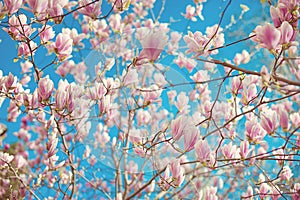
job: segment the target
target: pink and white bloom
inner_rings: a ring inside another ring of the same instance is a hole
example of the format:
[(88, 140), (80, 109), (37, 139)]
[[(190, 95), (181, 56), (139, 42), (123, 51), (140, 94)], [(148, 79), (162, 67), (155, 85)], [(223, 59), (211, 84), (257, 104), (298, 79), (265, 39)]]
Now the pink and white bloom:
[(241, 102), (245, 105), (247, 105), (251, 103), (257, 95), (257, 89), (256, 84), (253, 83), (247, 86), (244, 85), (243, 89)]
[(10, 15), (18, 11), (21, 6), (22, 6), (23, 0), (4, 0), (4, 4), (6, 9), (7, 9), (9, 15)]
[(198, 138), (200, 133), (198, 128), (191, 124), (186, 130), (184, 134), (184, 149), (186, 152), (191, 151), (194, 147)]
[(206, 188), (205, 196), (204, 199), (207, 200), (218, 200), (217, 191), (217, 187), (210, 186)]
[(55, 53), (56, 53), (59, 60), (62, 61), (70, 57), (72, 52), (72, 45), (73, 41), (68, 34), (59, 33), (56, 38), (56, 40), (53, 46)]
[(165, 171), (163, 175), (160, 179), (158, 183), (158, 185), (163, 191), (167, 191), (170, 187), (171, 186), (170, 183), (172, 179), (171, 180), (170, 172), (170, 168), (171, 167), (167, 166)]
[(0, 154), (0, 168), (7, 167), (10, 162), (13, 162), (11, 161), (15, 158), (14, 157), (13, 155), (8, 155), (10, 154), (1, 151)]
[(181, 185), (185, 178), (184, 171), (185, 171), (183, 167), (180, 165), (180, 161), (181, 160), (178, 159), (174, 160), (170, 163), (169, 168), (170, 166), (170, 171), (172, 175), (172, 185), (175, 187), (179, 187)]
[(50, 76), (46, 76), (46, 77), (40, 79), (39, 83), (38, 84), (38, 96), (40, 101), (48, 100), (50, 97), (54, 88), (54, 84), (52, 80), (48, 77)]
[(43, 43), (47, 43), (47, 42), (55, 37), (55, 32), (51, 26), (47, 25), (46, 26), (39, 29), (38, 30), (40, 34), (39, 33), (40, 37), (40, 38)]
[(60, 24), (62, 22), (63, 18), (63, 8), (67, 5), (69, 0), (48, 0), (47, 14), (51, 17), (53, 17), (53, 19), (56, 24)]
[(147, 103), (156, 101), (160, 96), (162, 92), (162, 90), (156, 85), (151, 85), (151, 86), (147, 88), (143, 88), (144, 92), (143, 90), (142, 95), (144, 98), (145, 103), (147, 104)]
[(198, 158), (198, 159), (201, 163), (205, 163), (209, 160), (210, 156), (211, 150), (207, 141), (208, 140), (200, 140), (196, 143), (195, 148), (196, 154)]
[(282, 105), (283, 106), (279, 106), (278, 111), (279, 123), (281, 127), (284, 131), (287, 131), (289, 127), (289, 122), (288, 113), (284, 106)]
[(196, 12), (196, 8), (193, 6), (189, 5), (188, 4), (186, 8), (186, 12), (184, 15), (182, 12), (182, 14), (185, 18), (190, 20), (193, 21), (197, 21), (196, 15), (197, 16)]
[(251, 142), (258, 143), (262, 141), (266, 134), (266, 133), (262, 128), (259, 123), (255, 120), (250, 120), (245, 123), (246, 131), (246, 135), (249, 141)]
[(289, 181), (293, 175), (293, 174), (290, 168), (288, 167), (290, 166), (284, 166), (279, 176), (280, 178), (280, 180), (284, 180)]
[(249, 146), (250, 146), (248, 141), (246, 140), (245, 140), (241, 142), (240, 145), (240, 151), (239, 153), (241, 157), (242, 158), (244, 159), (248, 157), (248, 156), (251, 151), (249, 148)]
[(274, 133), (277, 128), (277, 113), (274, 111), (271, 110), (265, 113), (261, 113), (261, 125), (264, 130), (270, 135), (274, 134)]
[(294, 127), (298, 127), (300, 123), (300, 110), (297, 112), (295, 112), (290, 115), (290, 119), (292, 123), (293, 128)]
[(123, 85), (126, 86), (138, 83), (138, 76), (137, 69), (135, 68), (130, 68), (127, 70), (128, 71), (124, 70), (123, 75)]
[(192, 72), (195, 67), (197, 66), (197, 62), (194, 59), (185, 57), (182, 53), (179, 53), (178, 57), (175, 60), (174, 58), (174, 63), (175, 63), (181, 68), (185, 67), (189, 72)]
[(269, 50), (276, 50), (274, 49), (278, 48), (279, 42), (280, 44), (281, 35), (280, 31), (275, 28), (275, 27), (268, 23), (263, 26), (257, 26), (254, 31), (256, 35), (256, 36), (252, 38), (252, 39), (260, 44), (260, 46)]
[(15, 40), (23, 40), (30, 37), (30, 36), (36, 29), (27, 24), (27, 19), (26, 15), (22, 14), (18, 15), (19, 16), (14, 15), (11, 17), (10, 17), (8, 21), (9, 26), (8, 30), (7, 28), (2, 28)]
[(174, 103), (179, 112), (184, 114), (188, 113), (190, 106), (188, 105), (189, 101), (189, 97), (184, 93), (186, 92), (180, 92), (180, 93), (177, 97), (177, 99), (175, 103)]
[(205, 44), (207, 43), (209, 39), (201, 33), (202, 32), (197, 31), (193, 33), (189, 31), (187, 36), (186, 34), (183, 38), (188, 47), (188, 50), (185, 52), (189, 53), (194, 52), (192, 53), (197, 53), (197, 55), (201, 55), (203, 53), (204, 49), (203, 49)]
[(184, 135), (186, 130), (189, 123), (189, 118), (185, 116), (180, 116), (178, 117), (174, 120), (172, 120), (171, 125), (172, 135), (174, 140), (177, 141)]
[(234, 58), (234, 60), (233, 60), (236, 65), (240, 65), (241, 63), (243, 64), (247, 64), (250, 60), (250, 54), (245, 50), (243, 50), (242, 53), (237, 53)]
[(280, 43), (283, 44), (288, 44), (295, 39), (294, 33), (295, 35), (296, 33), (293, 28), (288, 22), (284, 21), (279, 28), (279, 29), (281, 33)]
[(266, 197), (269, 193), (271, 191), (271, 187), (266, 183), (262, 183), (260, 186), (259, 190), (258, 190), (260, 198), (263, 199), (265, 198), (263, 197)]
[(140, 38), (140, 41), (142, 45), (142, 50), (140, 54), (137, 59), (138, 60), (137, 63), (139, 64), (143, 60), (147, 60), (151, 62), (153, 62), (158, 59), (158, 58), (163, 50), (167, 44), (168, 40), (168, 37), (165, 32), (161, 31), (153, 31), (149, 30), (144, 33), (145, 34), (147, 34), (144, 37)]
[(230, 159), (232, 158), (236, 158), (237, 152), (238, 154), (238, 149), (236, 145), (232, 145), (232, 142), (231, 142), (228, 144), (223, 145), (222, 152), (225, 158)]
[(29, 5), (32, 10), (33, 13), (39, 15), (46, 12), (46, 10), (48, 6), (48, 1), (40, 0), (27, 0), (28, 5)]

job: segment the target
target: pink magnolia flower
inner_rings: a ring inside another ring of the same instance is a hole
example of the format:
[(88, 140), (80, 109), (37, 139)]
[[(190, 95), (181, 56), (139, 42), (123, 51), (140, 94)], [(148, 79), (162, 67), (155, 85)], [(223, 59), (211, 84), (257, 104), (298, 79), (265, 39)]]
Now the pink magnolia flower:
[[(19, 57), (24, 56), (26, 58), (32, 54), (33, 55), (34, 55), (36, 51), (37, 45), (35, 42), (31, 41), (30, 40), (29, 45), (27, 43), (23, 42), (19, 43), (18, 50), (18, 55)], [(30, 48), (29, 46), (30, 44)]]
[(33, 13), (36, 14), (41, 15), (39, 14), (45, 13), (46, 10), (48, 6), (48, 1), (40, 0), (27, 0), (28, 5), (29, 5), (32, 10)]
[(184, 134), (184, 148), (186, 152), (191, 151), (194, 147), (199, 136), (199, 132), (200, 133), (198, 128), (191, 124), (187, 129)]
[(35, 28), (31, 28), (31, 26), (27, 24), (27, 19), (26, 15), (22, 14), (18, 15), (19, 16), (13, 15), (13, 16), (9, 18), (8, 23), (9, 21), (9, 28), (2, 28), (15, 40), (23, 40), (27, 38), (36, 30)]
[(63, 10), (64, 6), (68, 3), (68, 0), (48, 0), (48, 6), (47, 11), (46, 9), (48, 15), (53, 18), (53, 19), (56, 24), (60, 24), (62, 22), (63, 18)]
[(168, 98), (170, 103), (174, 103), (175, 98), (177, 95), (177, 94), (176, 90), (171, 90), (167, 92)]
[(70, 36), (65, 34), (59, 33), (56, 38), (55, 44), (53, 45), (55, 53), (57, 54), (59, 60), (62, 61), (70, 57), (70, 56), (72, 52), (72, 45), (73, 41), (70, 37)]
[(300, 123), (300, 110), (297, 112), (295, 112), (290, 115), (290, 117), (292, 124), (293, 127), (298, 127)]
[(7, 119), (10, 122), (16, 122), (16, 121), (18, 117), (21, 113), (20, 109), (19, 108), (15, 102), (11, 101), (9, 107), (7, 109), (8, 114)]
[(22, 69), (22, 73), (26, 73), (31, 71), (31, 69), (33, 66), (33, 64), (27, 60), (23, 63), (20, 63)]
[(174, 63), (175, 63), (181, 68), (185, 67), (189, 72), (192, 72), (195, 67), (196, 67), (197, 63), (194, 59), (185, 57), (182, 53), (179, 53), (178, 57), (175, 60), (174, 58)]
[(247, 105), (251, 103), (257, 95), (257, 89), (256, 84), (253, 83), (251, 84), (247, 86), (245, 86), (245, 84), (243, 89), (244, 89), (242, 93), (242, 97), (241, 102), (245, 105)]
[(179, 187), (182, 183), (183, 182), (185, 177), (184, 173), (184, 169), (185, 168), (181, 167), (179, 159), (175, 159), (177, 160), (174, 160), (170, 163), (169, 168), (170, 166), (170, 171), (172, 175), (172, 185), (175, 187)]
[(234, 77), (232, 80), (231, 86), (231, 90), (233, 94), (237, 95), (243, 87), (243, 83), (240, 77)]
[(101, 7), (102, 1), (93, 2), (92, 0), (83, 0), (79, 1), (79, 7), (83, 7), (79, 9), (79, 12), (83, 14), (84, 15), (91, 17), (92, 19), (96, 19), (102, 12), (101, 11)]
[(238, 53), (235, 55), (234, 60), (233, 60), (236, 65), (240, 65), (241, 63), (246, 64), (250, 61), (250, 54), (245, 50), (243, 50), (242, 53)]
[(284, 106), (282, 105), (281, 107), (280, 105), (278, 109), (279, 123), (281, 127), (284, 131), (287, 131), (289, 127), (289, 122), (288, 113)]
[(199, 55), (203, 53), (204, 49), (203, 48), (206, 43), (207, 43), (208, 39), (208, 38), (201, 33), (202, 32), (197, 31), (194, 33), (193, 33), (189, 31), (187, 36), (186, 34), (183, 38), (188, 47), (188, 50), (185, 52), (189, 53), (193, 52), (199, 54)]
[(152, 117), (151, 117), (150, 113), (146, 110), (144, 110), (140, 109), (137, 113), (137, 121), (139, 126), (144, 125), (146, 125), (150, 123)]
[(218, 200), (217, 191), (217, 187), (210, 186), (206, 188), (205, 196), (204, 199), (207, 200)]
[(40, 79), (39, 83), (38, 84), (38, 92), (39, 100), (41, 101), (48, 100), (50, 97), (54, 88), (54, 84), (52, 80), (48, 77), (50, 76), (46, 76), (46, 77)]
[(279, 27), (280, 27), (281, 23), (287, 19), (287, 11), (288, 11), (284, 5), (285, 4), (278, 4), (278, 6), (277, 7), (271, 6), (270, 9), (270, 13), (273, 23), (276, 28)]
[(292, 195), (292, 199), (295, 200), (299, 200), (300, 198), (300, 192), (299, 194), (300, 188), (300, 183), (295, 183), (293, 189), (291, 189), (291, 192), (295, 193)]
[(0, 151), (0, 168), (9, 166), (6, 164), (9, 163), (14, 159), (14, 156), (12, 155), (10, 155), (7, 153)]
[(79, 45), (80, 47), (84, 47), (84, 45), (81, 41), (88, 36), (85, 36), (87, 35), (82, 33), (80, 34), (79, 35), (77, 29), (73, 28), (71, 29), (67, 28), (63, 28), (62, 31), (62, 33), (70, 36), (70, 37), (73, 41), (73, 45)]
[(180, 116), (178, 117), (174, 120), (172, 120), (171, 125), (172, 135), (174, 140), (177, 141), (184, 135), (187, 127), (189, 123), (188, 117), (184, 116)]
[(188, 105), (189, 101), (189, 97), (187, 96), (186, 96), (185, 92), (180, 92), (180, 93), (177, 97), (177, 101), (174, 103), (179, 112), (184, 114), (188, 113), (189, 109), (190, 106)]
[(256, 35), (257, 36), (253, 37), (253, 40), (259, 43), (263, 48), (267, 48), (269, 50), (275, 50), (278, 46), (280, 42), (281, 35), (280, 31), (275, 28), (275, 27), (268, 23), (263, 26), (257, 26), (254, 31)]
[(204, 82), (210, 80), (210, 75), (209, 75), (207, 70), (198, 70), (194, 75), (190, 77), (193, 81), (198, 82)]
[(207, 141), (208, 140), (199, 140), (196, 144), (195, 146), (196, 154), (198, 158), (201, 163), (206, 163), (208, 159), (209, 161), (211, 150)]
[(147, 103), (156, 101), (160, 96), (162, 91), (157, 85), (151, 85), (150, 87), (143, 89), (146, 90), (142, 92), (142, 95), (144, 98), (145, 103), (147, 104)]
[(272, 200), (277, 200), (282, 196), (282, 192), (278, 186), (277, 185), (273, 185), (275, 186), (272, 186), (270, 190), (271, 190), (271, 195), (272, 193), (271, 197), (272, 195)]
[(298, 21), (297, 15), (293, 14), (295, 10), (295, 9), (299, 3), (293, 0), (283, 1), (280, 0), (277, 5), (276, 7), (272, 6), (270, 7), (270, 11), (271, 17), (275, 27), (280, 27), (281, 25), (284, 21), (291, 22), (291, 24), (293, 27), (297, 27)]
[(249, 141), (251, 142), (258, 143), (262, 141), (266, 134), (267, 133), (263, 130), (258, 122), (254, 120), (250, 120), (245, 123), (246, 131), (246, 135)]
[(55, 100), (56, 104), (55, 102), (56, 108), (57, 110), (61, 110), (65, 107), (66, 101), (67, 92), (66, 91), (64, 87), (63, 89), (61, 85), (60, 87), (61, 83), (60, 81), (58, 89), (55, 94)]
[(40, 38), (43, 43), (47, 43), (47, 42), (55, 37), (55, 31), (53, 31), (53, 28), (51, 26), (47, 25), (46, 26), (39, 29), (38, 30), (40, 34), (39, 33), (40, 37)]
[(249, 146), (250, 146), (248, 141), (246, 140), (245, 140), (241, 142), (240, 145), (240, 151), (239, 153), (241, 157), (241, 158), (245, 159), (243, 158), (247, 158), (247, 157), (251, 151), (249, 148)]
[(137, 59), (138, 61), (136, 62), (140, 63), (143, 60), (147, 60), (151, 62), (153, 62), (158, 59), (158, 58), (166, 45), (167, 45), (168, 39), (168, 37), (165, 32), (161, 31), (155, 31), (147, 30), (149, 31), (145, 31), (145, 35), (146, 34), (143, 38), (140, 38), (140, 41), (142, 45), (142, 50), (140, 54)]
[(238, 153), (237, 149), (238, 150), (236, 145), (232, 145), (232, 142), (228, 143), (230, 144), (225, 144), (222, 149), (222, 152), (225, 157), (226, 158), (228, 159), (235, 158), (237, 153)]
[(288, 167), (290, 166), (284, 166), (280, 174), (279, 173), (280, 180), (284, 180), (289, 181), (293, 175), (293, 174), (290, 168)]
[(288, 22), (284, 21), (279, 28), (279, 29), (281, 33), (280, 43), (283, 44), (287, 44), (294, 40), (295, 38), (294, 34), (296, 34), (296, 33), (293, 28)]
[(138, 76), (137, 69), (135, 68), (131, 68), (129, 69), (127, 70), (129, 71), (124, 70), (123, 75), (124, 73), (123, 78), (123, 85), (126, 86), (133, 84), (139, 83), (138, 82)]
[(274, 133), (277, 128), (277, 113), (275, 111), (271, 111), (271, 110), (266, 113), (261, 113), (261, 125), (264, 130), (269, 134), (271, 135), (274, 134)]
[(22, 6), (23, 0), (4, 0), (4, 4), (6, 9), (8, 10), (8, 14), (10, 15), (18, 11), (21, 6)]
[(171, 179), (170, 172), (170, 167), (168, 166), (165, 171), (163, 176), (160, 179), (158, 183), (158, 186), (164, 191), (166, 191), (170, 188), (171, 184), (170, 186)]
[(283, 165), (284, 164), (285, 154), (283, 149), (281, 148), (273, 151), (273, 155), (276, 155), (274, 156), (277, 160), (277, 162), (279, 165)]
[(265, 198), (263, 197), (266, 197), (269, 193), (271, 189), (269, 185), (267, 183), (263, 183), (260, 185), (259, 192), (258, 190), (260, 198), (263, 199)]
[(197, 21), (196, 17), (194, 16), (198, 15), (196, 13), (196, 8), (194, 6), (188, 5), (187, 5), (186, 9), (186, 13), (184, 14), (182, 13), (183, 16), (187, 19), (188, 19), (192, 21)]

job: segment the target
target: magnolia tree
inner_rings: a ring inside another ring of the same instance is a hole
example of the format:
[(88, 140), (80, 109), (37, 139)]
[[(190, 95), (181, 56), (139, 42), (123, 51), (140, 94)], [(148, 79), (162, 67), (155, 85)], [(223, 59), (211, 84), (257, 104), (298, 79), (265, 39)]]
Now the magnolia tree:
[[(198, 0), (187, 2), (172, 2), (149, 0), (82, 0), (78, 1), (58, 0), (5, 0), (0, 3), (2, 34), (8, 34), (16, 46), (17, 52), (13, 60), (19, 74), (1, 72), (0, 79), (1, 113), (6, 122), (0, 123), (0, 193), (1, 199), (160, 199), (300, 199), (300, 108), (300, 60), (297, 40), (299, 12), (299, 0), (282, 0), (256, 3), (256, 11), (260, 16), (247, 17), (251, 6), (229, 0), (215, 3)], [(172, 18), (165, 20), (168, 6), (182, 8), (180, 21)], [(215, 19), (214, 23), (203, 25), (212, 15)], [(184, 26), (180, 25), (181, 31), (176, 30), (176, 23), (186, 22)], [(230, 15), (234, 9), (237, 13)]]

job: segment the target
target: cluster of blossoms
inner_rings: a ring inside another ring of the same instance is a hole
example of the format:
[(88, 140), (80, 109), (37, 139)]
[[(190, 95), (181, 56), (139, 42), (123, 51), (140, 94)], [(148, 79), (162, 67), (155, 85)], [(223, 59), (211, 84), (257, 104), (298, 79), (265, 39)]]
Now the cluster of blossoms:
[[(154, 14), (156, 0), (109, 0), (105, 3), (99, 0), (62, 1), (54, 0), (4, 0), (0, 5), (1, 24), (5, 25), (4, 31), (17, 45), (17, 55), (13, 60), (20, 66), (21, 76), (0, 72), (0, 98), (1, 112), (7, 112), (7, 122), (19, 125), (18, 130), (0, 123), (0, 197), (20, 199), (26, 198), (47, 199), (61, 198), (66, 199), (95, 197), (105, 199), (123, 199), (184, 198), (212, 200), (238, 197), (246, 199), (291, 197), (296, 200), (300, 198), (300, 175), (297, 169), (300, 156), (300, 108), (300, 66), (297, 38), (298, 34), (299, 0), (280, 0), (269, 8), (272, 21), (258, 26), (243, 39), (235, 38), (237, 42), (227, 43), (229, 27), (234, 28), (233, 24), (223, 26), (222, 20), (232, 3), (228, 2), (222, 10), (220, 23), (206, 27), (205, 32), (188, 30), (186, 34), (171, 30), (172, 23), (161, 23), (165, 0), (159, 13)], [(203, 19), (202, 11), (207, 5), (205, 0), (194, 0), (193, 4), (188, 4), (180, 15), (191, 23)], [(259, 51), (244, 45), (241, 51), (234, 50), (232, 60), (224, 58), (222, 49), (239, 43), (251, 41), (273, 57), (266, 58), (263, 67)], [(241, 16), (250, 10), (247, 6), (241, 5)], [(259, 66), (255, 68), (253, 62), (258, 62)], [(101, 9), (109, 5), (108, 11)]]

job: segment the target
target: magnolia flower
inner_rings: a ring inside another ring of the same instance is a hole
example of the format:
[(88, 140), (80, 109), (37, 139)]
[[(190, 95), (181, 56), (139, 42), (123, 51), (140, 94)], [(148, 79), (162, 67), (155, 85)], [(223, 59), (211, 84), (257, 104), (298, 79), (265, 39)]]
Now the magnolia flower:
[(0, 168), (5, 167), (6, 167), (8, 162), (9, 164), (14, 158), (14, 156), (12, 155), (7, 154), (9, 153), (5, 153), (1, 151), (0, 152)]
[(140, 54), (137, 59), (138, 61), (136, 62), (140, 63), (138, 62), (142, 60), (148, 60), (151, 62), (155, 62), (153, 61), (157, 60), (164, 48), (167, 44), (168, 40), (168, 37), (165, 32), (161, 31), (157, 31), (153, 32), (154, 31), (149, 31), (149, 33), (146, 32), (147, 35), (140, 39), (140, 41), (142, 45), (142, 50)]
[(54, 88), (54, 84), (52, 80), (48, 77), (50, 76), (46, 76), (46, 77), (40, 79), (39, 83), (38, 84), (38, 94), (39, 98), (41, 101), (46, 100), (48, 100), (51, 95)]
[(268, 23), (263, 26), (257, 26), (254, 31), (256, 35), (257, 36), (253, 37), (253, 40), (257, 42), (264, 48), (266, 48), (270, 50), (275, 50), (278, 46), (280, 41), (281, 35), (280, 31), (275, 28), (275, 27)]
[(173, 138), (175, 141), (178, 141), (184, 134), (189, 121), (188, 122), (188, 117), (184, 116), (181, 116), (179, 117), (174, 120), (172, 120), (171, 125), (171, 127)]
[(194, 147), (199, 135), (199, 131), (197, 127), (195, 127), (192, 123), (187, 129), (185, 133), (184, 134), (184, 148), (186, 152), (191, 151)]
[(94, 1), (88, 0), (83, 0), (79, 1), (79, 7), (82, 7), (78, 11), (84, 15), (91, 17), (92, 19), (96, 19), (101, 13), (101, 7), (102, 1), (92, 2)]
[(208, 144), (207, 140), (199, 140), (196, 144), (195, 146), (196, 154), (200, 162), (203, 163), (207, 162), (208, 159), (209, 161), (211, 150)]
[(21, 6), (22, 6), (23, 0), (4, 0), (4, 2), (5, 6), (8, 11), (9, 15), (10, 15), (18, 11)]
[(293, 175), (293, 174), (290, 168), (288, 167), (290, 166), (284, 166), (279, 176), (281, 180), (284, 180), (289, 181)]
[(56, 53), (59, 60), (62, 61), (69, 57), (71, 57), (70, 56), (72, 52), (72, 47), (73, 41), (68, 34), (59, 33), (56, 38), (56, 40), (54, 46), (53, 45), (54, 49), (55, 53)]
[(38, 30), (40, 34), (40, 38), (43, 43), (45, 43), (54, 38), (55, 36), (55, 31), (53, 31), (53, 28), (51, 26), (47, 25), (46, 26), (39, 29)]
[(261, 125), (264, 130), (269, 134), (270, 134), (270, 135), (274, 133), (277, 128), (277, 116), (276, 112), (272, 111), (267, 112), (269, 113), (261, 114)]
[(185, 177), (184, 173), (184, 169), (185, 168), (181, 167), (180, 162), (177, 158), (176, 160), (174, 160), (170, 163), (169, 168), (170, 166), (170, 171), (172, 175), (172, 185), (176, 187), (179, 187), (182, 183), (183, 182)]

